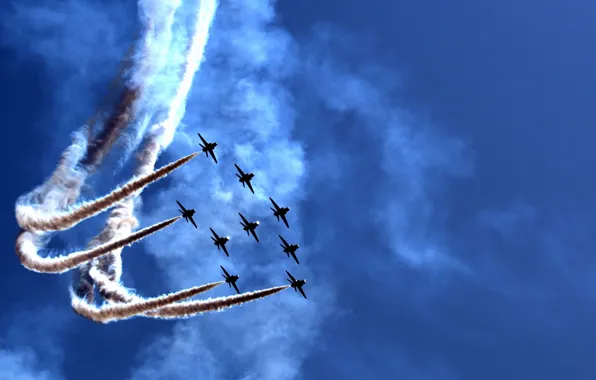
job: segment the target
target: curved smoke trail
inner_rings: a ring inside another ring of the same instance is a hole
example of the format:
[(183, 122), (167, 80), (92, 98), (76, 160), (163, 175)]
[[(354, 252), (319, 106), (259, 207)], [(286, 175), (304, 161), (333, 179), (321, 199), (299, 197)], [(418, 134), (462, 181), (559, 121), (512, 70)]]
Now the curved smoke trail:
[[(183, 53), (179, 73), (172, 75), (178, 79), (172, 96), (156, 108), (151, 108), (151, 88), (159, 87), (157, 77), (170, 75), (167, 68), (174, 61), (160, 56), (156, 47), (169, 48), (170, 53), (180, 46), (176, 39), (177, 34), (171, 29), (180, 24), (175, 17), (181, 5), (180, 1), (163, 2), (143, 1), (139, 6), (145, 17), (146, 28), (141, 50), (136, 56), (137, 63), (117, 106), (98, 133), (93, 135), (93, 125), (74, 135), (72, 144), (64, 153), (54, 174), (41, 186), (18, 200), (16, 207), (17, 221), (23, 230), (17, 238), (16, 247), (17, 254), (23, 265), (34, 272), (61, 273), (77, 267), (81, 270), (78, 282), (71, 290), (71, 305), (76, 312), (94, 321), (103, 323), (143, 315), (159, 318), (178, 318), (221, 309), (269, 296), (288, 287), (284, 286), (202, 301), (181, 301), (211, 289), (223, 282), (211, 283), (148, 299), (128, 293), (120, 283), (122, 268), (121, 252), (124, 246), (129, 245), (174, 223), (180, 216), (163, 221), (133, 232), (138, 223), (134, 215), (134, 206), (144, 188), (190, 161), (197, 153), (191, 154), (156, 170), (155, 165), (159, 154), (171, 143), (177, 127), (185, 113), (186, 99), (191, 88), (193, 78), (200, 65), (217, 5), (216, 0), (204, 0), (195, 12), (194, 31)], [(81, 187), (89, 174), (95, 170), (124, 131), (136, 124), (138, 136), (144, 136), (146, 142), (139, 154), (139, 162), (132, 180), (103, 197), (71, 207), (79, 197)], [(80, 222), (109, 208), (113, 208), (102, 232), (89, 243), (87, 250), (54, 257), (41, 257), (38, 252), (47, 244), (48, 233), (72, 228)], [(114, 301), (118, 304), (106, 304), (99, 308), (93, 305), (95, 285), (100, 286), (100, 294), (108, 301)], [(165, 116), (145, 133), (149, 121), (161, 115)]]

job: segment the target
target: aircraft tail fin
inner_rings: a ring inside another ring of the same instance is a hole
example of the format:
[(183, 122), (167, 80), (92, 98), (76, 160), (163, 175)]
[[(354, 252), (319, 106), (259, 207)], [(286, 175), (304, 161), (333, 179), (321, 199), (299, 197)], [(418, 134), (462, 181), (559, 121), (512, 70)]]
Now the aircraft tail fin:
[(278, 213), (274, 208), (270, 207), (270, 208), (273, 212), (273, 213), (277, 220), (278, 222), (280, 219), (280, 217)]

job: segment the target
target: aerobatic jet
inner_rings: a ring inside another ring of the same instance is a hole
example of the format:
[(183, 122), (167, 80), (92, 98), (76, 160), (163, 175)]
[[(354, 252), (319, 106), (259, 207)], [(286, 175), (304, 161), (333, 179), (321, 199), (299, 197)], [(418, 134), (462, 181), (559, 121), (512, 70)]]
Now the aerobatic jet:
[(205, 140), (201, 135), (199, 132), (198, 135), (201, 140), (203, 144), (199, 144), (202, 149), (202, 150), (206, 155), (207, 156), (210, 154), (215, 162), (216, 163), (218, 162), (216, 157), (214, 153), (214, 150), (217, 145), (217, 143), (216, 142), (210, 143)]
[(256, 234), (255, 230), (258, 226), (260, 222), (259, 221), (253, 222), (249, 222), (240, 212), (239, 214), (243, 222), (239, 223), (243, 226), (243, 230), (247, 232), (247, 236), (251, 232), (253, 236), (258, 243), (260, 241), (259, 240)]
[(286, 217), (287, 212), (290, 211), (290, 207), (279, 207), (275, 201), (270, 197), (271, 198), (269, 198), (275, 208), (275, 209), (270, 207), (270, 208), (273, 212), (274, 216), (276, 217), (279, 222), (280, 218), (282, 219), (287, 228), (289, 228), (289, 225), (287, 220)]
[(250, 182), (254, 176), (254, 174), (252, 173), (244, 173), (241, 169), (236, 163), (235, 166), (240, 174), (237, 173), (236, 176), (239, 178), (239, 182), (241, 182), (243, 186), (247, 185), (251, 192), (254, 194), (254, 190)]
[(281, 240), (283, 244), (279, 244), (282, 248), (284, 253), (286, 253), (288, 257), (292, 254), (292, 256), (298, 265), (300, 263), (299, 262), (295, 254), (296, 250), (299, 248), (299, 244), (294, 244), (290, 245), (281, 235), (278, 235)]
[(194, 212), (195, 214), (195, 209), (188, 209), (190, 210), (185, 209), (179, 201), (176, 201), (180, 208), (179, 210), (182, 214), (182, 216), (187, 222), (189, 221), (193, 224), (195, 228), (198, 228), (193, 218)]
[(223, 249), (224, 253), (229, 257), (229, 253), (228, 252), (225, 244), (230, 240), (230, 236), (224, 237), (222, 237), (218, 236), (216, 232), (211, 228), (210, 229), (213, 235), (211, 238), (218, 249), (218, 250)]
[(220, 266), (223, 272), (222, 276), (225, 278), (225, 282), (229, 284), (229, 287), (233, 287), (236, 291), (239, 295), (240, 294), (239, 290), (236, 284), (236, 282), (239, 278), (239, 276), (237, 275), (231, 275), (227, 272), (223, 266)]
[(304, 292), (302, 288), (306, 283), (305, 279), (300, 280), (296, 280), (286, 269), (286, 272), (289, 277), (290, 278), (286, 280), (291, 283), (291, 287), (295, 289), (295, 291), (300, 291), (300, 292), (306, 300), (307, 297)]

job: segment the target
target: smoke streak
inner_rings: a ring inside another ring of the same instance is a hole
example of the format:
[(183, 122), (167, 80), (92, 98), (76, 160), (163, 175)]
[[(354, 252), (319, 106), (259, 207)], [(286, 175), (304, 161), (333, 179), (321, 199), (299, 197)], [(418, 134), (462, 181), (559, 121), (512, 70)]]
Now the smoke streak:
[[(93, 302), (93, 280), (89, 274), (90, 268), (94, 265), (102, 271), (106, 275), (109, 280), (118, 283), (122, 274), (122, 265), (121, 252), (124, 247), (120, 247), (101, 257), (95, 261), (86, 263), (81, 266), (79, 276), (74, 287), (76, 294), (80, 297), (84, 297), (89, 302)], [(104, 228), (88, 245), (88, 249), (97, 246), (117, 237), (122, 237), (131, 234), (133, 229), (139, 224), (133, 213), (133, 208), (136, 197), (131, 196), (118, 205), (112, 210)], [(138, 165), (134, 174), (135, 177), (142, 177), (152, 172), (159, 152), (159, 146), (157, 142), (154, 138), (149, 138), (143, 150), (139, 153), (138, 160)]]
[(123, 238), (107, 242), (89, 250), (81, 251), (55, 257), (42, 257), (37, 253), (40, 246), (39, 236), (34, 233), (27, 231), (23, 231), (18, 235), (16, 245), (16, 251), (21, 262), (26, 268), (36, 272), (47, 273), (62, 273), (72, 269), (87, 261), (91, 260), (106, 254), (115, 249), (129, 245), (146, 237), (170, 225), (179, 219), (180, 216), (161, 222), (135, 232)]
[(160, 318), (188, 318), (201, 313), (217, 311), (237, 305), (256, 300), (272, 295), (288, 288), (289, 286), (285, 285), (276, 287), (224, 297), (212, 298), (206, 300), (192, 301), (186, 301), (171, 305), (160, 310)]
[(134, 302), (123, 304), (104, 305), (100, 308), (87, 303), (76, 295), (71, 288), (71, 304), (76, 313), (86, 317), (96, 322), (106, 323), (118, 320), (127, 319), (154, 309), (158, 309), (172, 303), (180, 301), (193, 296), (197, 294), (197, 288), (189, 288), (173, 293), (148, 299), (143, 299)]
[(184, 299), (190, 297), (191, 289), (185, 290), (169, 295), (123, 304), (109, 305), (105, 305), (100, 308), (87, 303), (71, 291), (72, 307), (79, 314), (96, 322), (105, 323), (111, 322), (117, 320), (124, 320), (147, 312), (151, 310), (160, 308), (159, 313), (159, 318), (187, 318), (201, 313), (217, 311), (269, 296), (288, 288), (290, 286), (279, 286), (275, 287), (241, 294), (198, 301), (186, 301), (175, 304), (170, 304)]
[(203, 0), (196, 15), (195, 30), (189, 47), (186, 56), (187, 57), (184, 65), (182, 78), (172, 101), (170, 102), (166, 119), (161, 125), (165, 130), (162, 136), (161, 146), (168, 147), (174, 136), (175, 131), (185, 113), (186, 99), (191, 88), (193, 79), (202, 61), (206, 44), (209, 37), (209, 31), (218, 3), (216, 0)]
[(22, 228), (31, 231), (41, 231), (39, 232), (64, 230), (74, 226), (83, 220), (91, 217), (101, 212), (150, 184), (167, 175), (174, 170), (185, 164), (195, 157), (198, 153), (193, 153), (167, 165), (145, 176), (130, 181), (121, 187), (116, 189), (105, 196), (90, 202), (84, 202), (74, 209), (70, 211), (52, 213), (41, 213), (30, 205), (17, 205), (17, 221)]
[(93, 171), (97, 166), (101, 162), (121, 133), (123, 129), (129, 125), (129, 121), (134, 117), (136, 110), (133, 104), (140, 96), (140, 88), (130, 89), (127, 88), (122, 96), (114, 114), (107, 120), (104, 128), (95, 139), (94, 143), (89, 145), (86, 156), (80, 163), (86, 167), (88, 172)]
[[(188, 49), (186, 61), (183, 68), (182, 80), (169, 107), (166, 120), (156, 125), (153, 129), (144, 149), (140, 152), (139, 163), (135, 176), (141, 176), (148, 172), (152, 171), (161, 148), (169, 144), (184, 112), (185, 100), (191, 87), (193, 77), (201, 62), (208, 35), (209, 28), (214, 15), (217, 3), (214, 1), (202, 2), (196, 18), (195, 32)], [(115, 251), (97, 260), (95, 274), (101, 275), (100, 271), (105, 273), (110, 282), (111, 290), (118, 289), (125, 295), (126, 289), (119, 284), (119, 274), (116, 279), (116, 273), (121, 273), (121, 262), (120, 251)], [(111, 214), (104, 231), (101, 235), (107, 236), (132, 230), (133, 226), (125, 221), (121, 221), (122, 215), (126, 215), (131, 220), (136, 220), (133, 215), (134, 199), (129, 199), (119, 208), (120, 214), (115, 210)], [(89, 291), (87, 270), (91, 267), (87, 265), (81, 270), (81, 278), (77, 292), (78, 296), (85, 291)], [(105, 298), (105, 294), (110, 294), (108, 290), (99, 285), (100, 294)], [(111, 266), (113, 274), (109, 274)]]
[[(283, 286), (237, 295), (199, 301), (182, 301), (220, 285), (222, 281), (192, 287), (157, 297), (146, 299), (131, 293), (120, 284), (122, 269), (121, 253), (123, 248), (174, 223), (180, 216), (157, 223), (133, 233), (138, 222), (134, 215), (134, 206), (144, 188), (190, 161), (197, 153), (190, 154), (155, 171), (155, 164), (160, 152), (170, 144), (186, 109), (186, 101), (195, 74), (201, 64), (210, 28), (218, 3), (214, 0), (206, 0), (201, 2), (195, 14), (194, 32), (183, 55), (178, 83), (172, 97), (168, 99), (163, 120), (155, 124), (145, 137), (146, 143), (139, 155), (139, 162), (132, 180), (103, 197), (71, 207), (79, 199), (81, 187), (88, 175), (96, 169), (125, 129), (137, 123), (139, 136), (145, 135), (145, 126), (161, 109), (147, 107), (146, 91), (154, 81), (174, 60), (159, 57), (160, 49), (156, 49), (156, 45), (169, 48), (170, 53), (178, 47), (172, 48), (174, 16), (181, 2), (175, 1), (168, 4), (145, 2), (141, 6), (148, 16), (143, 44), (132, 77), (128, 81), (116, 107), (97, 135), (93, 133), (94, 118), (90, 127), (83, 127), (81, 131), (73, 136), (73, 144), (63, 153), (60, 163), (49, 180), (26, 196), (20, 197), (16, 205), (16, 219), (22, 230), (16, 238), (16, 252), (23, 266), (33, 271), (47, 273), (62, 273), (76, 267), (80, 269), (79, 279), (70, 290), (72, 308), (79, 314), (94, 321), (104, 323), (140, 315), (156, 318), (184, 318), (201, 313), (219, 310), (268, 296), (287, 288)], [(42, 257), (38, 254), (48, 240), (48, 233), (72, 228), (80, 222), (109, 208), (113, 208), (103, 230), (89, 242), (86, 250), (55, 257)], [(93, 305), (95, 285), (108, 303), (98, 307)], [(165, 10), (166, 17), (155, 21), (152, 17)], [(156, 34), (156, 24), (163, 28), (164, 33)]]
[(89, 128), (83, 127), (72, 134), (72, 142), (70, 146), (65, 149), (56, 168), (52, 174), (44, 183), (25, 195), (19, 197), (17, 204), (34, 203), (43, 211), (48, 213), (66, 207), (74, 202), (79, 197), (80, 189), (86, 177), (86, 173), (76, 169), (77, 163), (85, 154), (88, 141), (86, 135)]
[[(129, 292), (119, 284), (110, 279), (101, 271), (96, 267), (92, 267), (89, 272), (90, 276), (98, 287), (101, 295), (107, 302), (114, 303), (122, 303), (141, 302), (143, 298)], [(179, 313), (184, 306), (180, 303), (174, 303), (157, 310), (145, 313), (144, 315), (155, 318), (172, 318), (172, 315)], [(197, 287), (189, 288), (188, 298), (203, 293), (216, 287), (224, 283), (224, 281), (210, 283)]]

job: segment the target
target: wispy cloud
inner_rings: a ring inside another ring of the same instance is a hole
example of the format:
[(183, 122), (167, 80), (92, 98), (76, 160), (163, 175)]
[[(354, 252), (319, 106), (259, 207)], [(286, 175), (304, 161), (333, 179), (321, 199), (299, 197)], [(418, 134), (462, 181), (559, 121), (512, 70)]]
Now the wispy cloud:
[(589, 207), (561, 213), (555, 205), (539, 207), (518, 198), (503, 205), (479, 211), (466, 225), (466, 248), (476, 253), (468, 258), (481, 282), (486, 286), (513, 297), (555, 297), (573, 289), (573, 294), (591, 297), (596, 263), (591, 253), (592, 239), (588, 226), (594, 224)]
[[(397, 107), (390, 70), (363, 61), (348, 65), (334, 55), (359, 40), (328, 29), (318, 29), (311, 40), (297, 45), (288, 32), (276, 26), (274, 5), (267, 1), (248, 3), (236, 0), (223, 3), (213, 28), (205, 62), (195, 81), (184, 130), (180, 130), (171, 146), (172, 151), (187, 151), (197, 147), (196, 131), (219, 143), (217, 166), (208, 158), (173, 175), (169, 187), (146, 199), (143, 225), (171, 217), (176, 207), (174, 199), (198, 210), (199, 232), (182, 223), (153, 237), (145, 249), (157, 258), (171, 288), (181, 288), (219, 279), (219, 264), (242, 276), (238, 284), (243, 292), (284, 282), (284, 268), (299, 278), (307, 278), (308, 302), (292, 292), (223, 313), (178, 322), (172, 333), (159, 339), (141, 357), (133, 375), (140, 380), (155, 375), (166, 378), (186, 377), (197, 369), (207, 378), (286, 379), (297, 377), (304, 358), (314, 350), (323, 350), (317, 340), (329, 316), (339, 314), (336, 283), (351, 275), (352, 287), (364, 293), (361, 279), (380, 266), (374, 256), (389, 253), (420, 269), (454, 263), (435, 232), (433, 195), (439, 186), (428, 178), (434, 174), (460, 175), (468, 172), (462, 141), (447, 138)], [(208, 237), (208, 226), (232, 237), (229, 260), (216, 251)], [(300, 267), (280, 251), (276, 234), (282, 231), (289, 240), (300, 242)], [(251, 219), (261, 219), (259, 230), (262, 242), (258, 245), (239, 228), (238, 210)], [(272, 217), (267, 197), (271, 196), (281, 205), (292, 206), (289, 231)], [(233, 162), (254, 173), (256, 196), (241, 187), (234, 175)], [(372, 245), (367, 233), (382, 235), (386, 246)], [(330, 265), (350, 267), (340, 276), (331, 276)], [(205, 359), (197, 365), (197, 356), (188, 357), (189, 349)], [(235, 361), (233, 368), (218, 359), (225, 357)], [(362, 263), (358, 262), (367, 248), (373, 251)]]
[[(173, 176), (169, 188), (160, 192), (155, 198), (146, 197), (144, 212), (148, 222), (176, 210), (174, 199), (197, 210), (198, 233), (189, 225), (183, 224), (155, 237), (145, 249), (156, 257), (172, 288), (185, 287), (198, 281), (211, 281), (221, 277), (219, 265), (223, 264), (229, 272), (240, 274), (239, 285), (241, 292), (285, 283), (284, 269), (288, 269), (298, 278), (308, 277), (307, 294), (314, 294), (307, 302), (292, 291), (223, 313), (179, 322), (171, 336), (158, 340), (135, 373), (137, 379), (148, 378), (149, 374), (157, 374), (161, 377), (176, 378), (190, 370), (199, 370), (204, 379), (250, 376), (262, 379), (288, 379), (296, 376), (302, 360), (316, 341), (323, 320), (330, 310), (326, 304), (330, 297), (322, 283), (310, 285), (312, 277), (309, 260), (319, 254), (312, 244), (302, 239), (300, 202), (306, 197), (303, 185), (309, 171), (301, 144), (292, 138), (295, 114), (294, 100), (286, 82), (294, 72), (294, 42), (287, 32), (275, 26), (275, 10), (270, 2), (225, 1), (221, 4), (212, 29), (204, 63), (196, 77), (183, 128), (177, 134), (171, 146), (172, 151), (185, 151), (198, 145), (197, 131), (208, 140), (218, 142), (217, 154), (220, 163), (215, 165), (210, 158), (200, 157), (195, 165)], [(301, 242), (299, 267), (280, 250), (277, 235), (281, 231), (288, 240)], [(281, 205), (293, 208), (288, 215), (291, 229), (276, 221), (269, 208), (269, 195)], [(242, 212), (249, 220), (261, 220), (258, 232), (262, 243), (256, 243), (242, 231), (238, 212)], [(242, 187), (235, 176), (234, 162), (246, 171), (254, 172), (255, 196)], [(208, 227), (232, 238), (228, 245), (231, 258), (227, 258), (213, 246)], [(183, 360), (189, 349), (201, 356), (201, 360)], [(236, 363), (233, 368), (215, 359), (225, 356)], [(220, 287), (215, 293), (228, 291)]]
[[(441, 189), (442, 179), (432, 180), (433, 174), (444, 178), (469, 174), (471, 169), (464, 142), (442, 135), (438, 130), (396, 106), (391, 70), (364, 60), (355, 67), (340, 60), (334, 40), (345, 38), (344, 45), (358, 44), (358, 38), (346, 37), (332, 28), (318, 29), (305, 41), (296, 41), (276, 24), (274, 5), (266, 1), (248, 3), (233, 1), (222, 4), (213, 27), (205, 62), (197, 76), (184, 126), (170, 148), (184, 151), (197, 144), (196, 131), (218, 144), (220, 165), (207, 158), (173, 175), (170, 187), (145, 202), (145, 217), (148, 223), (170, 214), (176, 199), (197, 210), (200, 230), (197, 234), (182, 223), (155, 237), (145, 249), (156, 257), (172, 288), (187, 287), (199, 279), (211, 282), (219, 276), (219, 264), (240, 275), (240, 290), (274, 284), (283, 279), (283, 269), (309, 281), (305, 290), (311, 296), (307, 302), (292, 293), (222, 314), (178, 323), (172, 335), (158, 339), (148, 351), (136, 372), (137, 380), (154, 376), (175, 378), (188, 371), (201, 371), (205, 378), (288, 379), (298, 377), (302, 360), (313, 350), (321, 352), (317, 339), (328, 317), (346, 312), (337, 308), (337, 281), (345, 281), (332, 267), (341, 267), (343, 277), (360, 271), (368, 276), (375, 266), (375, 257), (388, 251), (415, 268), (462, 267), (442, 244), (441, 225), (434, 222), (434, 195)], [(279, 231), (301, 244), (299, 267), (283, 255), (276, 242)], [(253, 243), (239, 227), (239, 210), (250, 219), (260, 219), (261, 244)], [(291, 206), (289, 231), (270, 214), (267, 196), (272, 196), (278, 203)], [(208, 226), (231, 236), (229, 260), (217, 251), (210, 240)], [(233, 163), (255, 174), (255, 196), (241, 187), (234, 175)], [(384, 237), (385, 246), (367, 245), (366, 235), (370, 231)], [(183, 352), (196, 352), (201, 359), (183, 360)], [(382, 252), (359, 252), (367, 248)], [(176, 246), (170, 243), (179, 236)]]
[(2, 44), (24, 59), (39, 61), (45, 70), (43, 74), (44, 86), (42, 90), (49, 95), (51, 102), (43, 112), (44, 127), (40, 133), (51, 127), (52, 133), (48, 133), (48, 141), (61, 145), (64, 136), (57, 131), (71, 131), (73, 127), (81, 124), (95, 112), (98, 102), (107, 93), (106, 83), (110, 83), (118, 69), (119, 63), (129, 47), (137, 20), (134, 2), (127, 4), (123, 2), (87, 1), (83, 3), (75, 1), (48, 1), (12, 1), (8, 10), (1, 13), (2, 21), (0, 29), (3, 35)]
[(64, 331), (65, 322), (70, 318), (68, 310), (59, 311), (49, 306), (33, 306), (29, 305), (26, 311), (22, 309), (13, 310), (9, 319), (5, 315), (2, 319), (3, 325), (7, 327), (0, 337), (0, 378), (4, 379), (27, 380), (52, 380), (62, 378), (61, 368), (64, 358), (64, 352), (60, 346), (59, 333)]
[(353, 215), (359, 215), (358, 224), (364, 220), (377, 226), (376, 231), (396, 258), (407, 265), (417, 268), (446, 268), (467, 270), (449, 251), (444, 241), (442, 220), (445, 210), (439, 207), (439, 198), (448, 180), (454, 177), (469, 176), (473, 171), (471, 159), (465, 141), (448, 135), (430, 120), (408, 111), (402, 104), (402, 80), (397, 69), (378, 62), (379, 54), (366, 36), (354, 35), (329, 25), (318, 25), (303, 47), (305, 72), (304, 80), (312, 91), (303, 95), (305, 108), (300, 114), (309, 115), (305, 121), (317, 125), (302, 134), (312, 141), (310, 156), (328, 168), (320, 172), (324, 183), (333, 182), (344, 188), (349, 186), (360, 198), (351, 201)]

